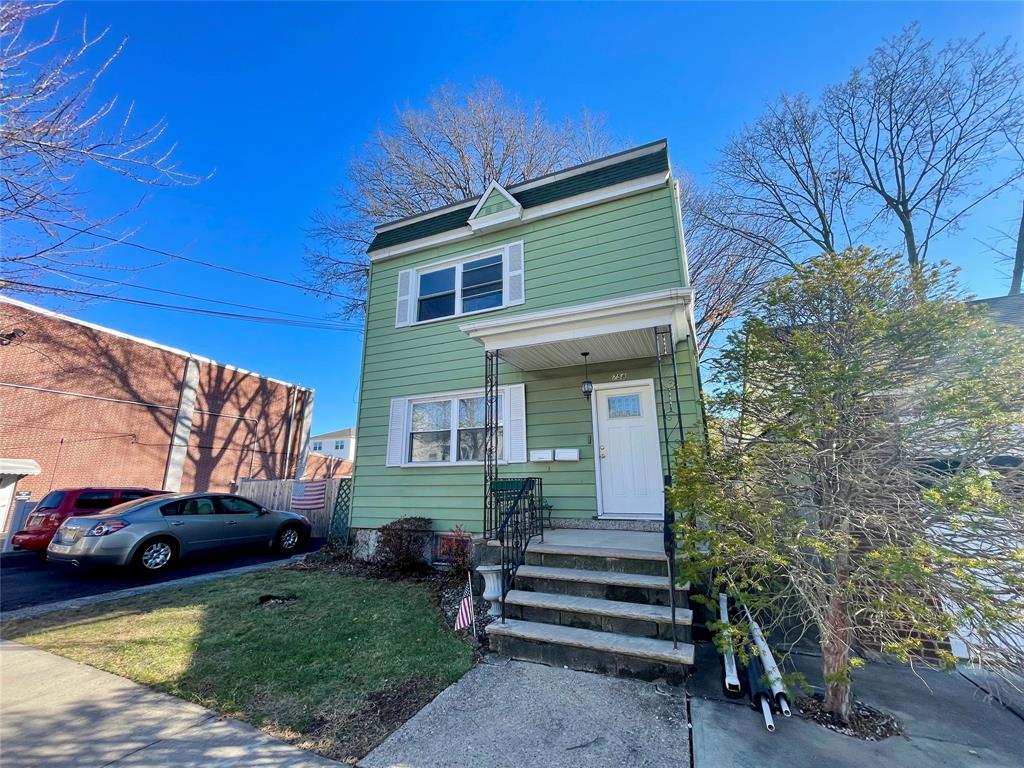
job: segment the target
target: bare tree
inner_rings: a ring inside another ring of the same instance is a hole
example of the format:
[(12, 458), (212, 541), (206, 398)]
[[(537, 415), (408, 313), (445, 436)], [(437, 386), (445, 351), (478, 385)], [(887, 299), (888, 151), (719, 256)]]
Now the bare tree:
[(124, 38), (95, 66), (89, 63), (105, 43), (108, 29), (92, 36), (84, 22), (80, 34), (65, 39), (56, 21), (49, 35), (40, 40), (29, 40), (29, 28), (56, 3), (8, 3), (0, 4), (0, 109), (5, 117), (0, 124), (0, 220), (4, 242), (0, 260), (2, 278), (20, 289), (66, 267), (103, 266), (97, 252), (113, 244), (108, 227), (125, 212), (96, 216), (85, 209), (75, 174), (85, 166), (102, 167), (133, 181), (152, 186), (192, 185), (203, 178), (182, 171), (172, 157), (174, 146), (163, 147), (165, 124), (161, 121), (146, 128), (135, 128), (132, 122), (133, 106), (118, 111), (117, 98), (97, 102), (94, 97), (97, 84), (126, 46)]
[(478, 196), (492, 179), (507, 186), (609, 153), (614, 149), (602, 119), (585, 111), (579, 121), (549, 122), (540, 105), (525, 106), (492, 81), (482, 81), (465, 94), (453, 86), (444, 86), (430, 95), (425, 109), (406, 107), (397, 111), (395, 126), (379, 128), (360, 156), (351, 163), (346, 180), (338, 188), (334, 209), (315, 213), (306, 260), (314, 275), (309, 287), (322, 292), (335, 291), (341, 283), (354, 298), (345, 300), (340, 309), (348, 317), (364, 313), (369, 264), (365, 256), (375, 225)]
[(851, 243), (851, 235), (844, 217), (851, 196), (850, 175), (836, 135), (808, 97), (783, 95), (754, 123), (747, 126), (726, 145), (718, 168), (730, 205), (729, 214), (738, 233), (768, 231), (776, 237), (758, 240), (758, 244), (773, 251), (778, 258), (793, 263), (802, 249), (810, 247), (817, 251), (836, 252)]
[(934, 237), (956, 226), (970, 209), (1024, 176), (1024, 164), (1013, 159), (1005, 170), (999, 162), (1013, 136), (1019, 136), (1024, 116), (1021, 88), (1022, 71), (1007, 43), (986, 49), (980, 39), (952, 41), (936, 51), (932, 42), (922, 38), (916, 23), (881, 45), (870, 58), (867, 67), (855, 69), (846, 83), (827, 89), (823, 101), (824, 115), (850, 154), (853, 185), (870, 193), (863, 197), (872, 217), (895, 218), (903, 239), (909, 264), (916, 269), (925, 263), (929, 245)]
[(743, 315), (750, 309), (769, 279), (777, 274), (782, 266), (777, 259), (773, 247), (781, 238), (781, 225), (765, 219), (757, 219), (741, 222), (729, 217), (733, 201), (718, 191), (698, 188), (690, 178), (680, 177), (680, 204), (691, 283), (696, 288), (696, 305), (695, 320), (698, 352), (702, 355), (713, 345), (716, 334), (732, 319)]
[(817, 103), (804, 96), (783, 96), (727, 145), (720, 168), (724, 184), (737, 196), (736, 219), (760, 218), (785, 225), (785, 236), (776, 248), (799, 261), (802, 250), (836, 252), (874, 236), (886, 241), (890, 232), (901, 239), (910, 266), (924, 266), (932, 239), (957, 227), (971, 209), (1024, 177), (1019, 145), (1024, 119), (1020, 67), (1007, 43), (988, 49), (980, 39), (954, 41), (938, 49), (912, 25), (877, 48), (865, 67), (855, 69), (845, 82), (828, 88)]

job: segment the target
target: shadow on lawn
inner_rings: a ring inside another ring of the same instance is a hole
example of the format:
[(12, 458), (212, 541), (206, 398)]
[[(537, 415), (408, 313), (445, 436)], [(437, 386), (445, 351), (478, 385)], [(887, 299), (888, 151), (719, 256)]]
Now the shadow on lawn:
[[(4, 639), (19, 641), (95, 666), (255, 725), (270, 735), (337, 760), (353, 761), (364, 755), (472, 666), (472, 649), (445, 627), (432, 590), (425, 584), (394, 583), (322, 572), (280, 570), (242, 576), (85, 608), (58, 616), (45, 616), (4, 626)], [(113, 709), (105, 701), (83, 711), (68, 712), (58, 728), (72, 742), (89, 736), (88, 719), (119, 713), (129, 721), (147, 717), (125, 701)], [(39, 726), (47, 734), (57, 726), (50, 721)], [(265, 599), (269, 595), (295, 598), (282, 601)]]

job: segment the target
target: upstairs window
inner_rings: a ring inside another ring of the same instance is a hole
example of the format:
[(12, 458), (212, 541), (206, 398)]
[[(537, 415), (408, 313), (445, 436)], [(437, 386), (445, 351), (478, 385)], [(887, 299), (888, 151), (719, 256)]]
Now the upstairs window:
[(322, 450), (322, 441), (312, 441), (311, 446), (311, 451), (318, 452)]
[(464, 257), (416, 269), (404, 270), (399, 274), (396, 322), (397, 327), (481, 312), (524, 303), (523, 258), (523, 243), (516, 242)]

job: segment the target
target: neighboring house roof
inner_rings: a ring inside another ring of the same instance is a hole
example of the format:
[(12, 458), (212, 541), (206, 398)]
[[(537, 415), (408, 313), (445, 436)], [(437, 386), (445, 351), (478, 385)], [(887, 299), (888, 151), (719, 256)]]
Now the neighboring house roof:
[(988, 318), (995, 322), (1013, 325), (1024, 329), (1024, 294), (977, 299), (970, 303), (975, 306), (983, 306), (986, 310)]
[(310, 440), (335, 439), (355, 437), (356, 433), (355, 427), (352, 427), (321, 434), (311, 435)]
[[(510, 195), (525, 209), (542, 205), (606, 187), (670, 170), (666, 140), (660, 140), (563, 170), (503, 188)], [(457, 203), (410, 217), (378, 226), (375, 237), (367, 250), (371, 252), (465, 227), (482, 199), (478, 196)]]

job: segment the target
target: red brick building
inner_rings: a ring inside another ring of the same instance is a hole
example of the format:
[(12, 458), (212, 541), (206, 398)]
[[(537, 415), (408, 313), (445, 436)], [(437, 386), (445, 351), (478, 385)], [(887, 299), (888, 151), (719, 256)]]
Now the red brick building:
[(89, 485), (142, 486), (186, 491), (199, 490), (228, 491), (241, 478), (278, 479), (302, 476), (313, 408), (313, 391), (0, 296), (0, 331), (10, 342), (0, 346), (0, 458), (35, 459), (42, 473), (19, 481), (18, 488), (39, 499), (48, 489)]

